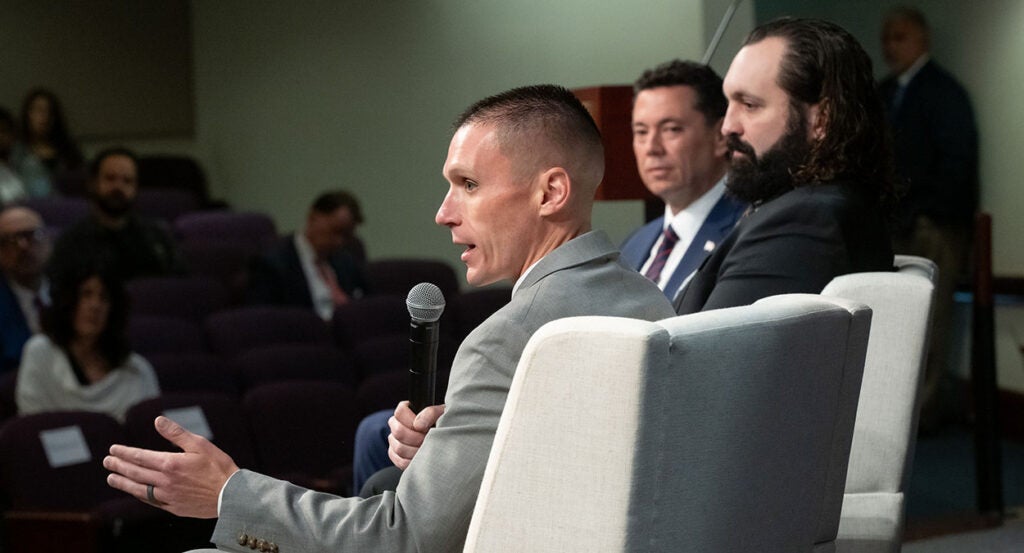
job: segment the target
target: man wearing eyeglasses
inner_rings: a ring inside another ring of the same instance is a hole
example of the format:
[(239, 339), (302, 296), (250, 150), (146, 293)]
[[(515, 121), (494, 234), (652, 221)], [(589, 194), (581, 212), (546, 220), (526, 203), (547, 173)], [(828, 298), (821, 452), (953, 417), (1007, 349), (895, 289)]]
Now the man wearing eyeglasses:
[(39, 311), (48, 301), (48, 289), (42, 272), (50, 251), (41, 217), (31, 209), (20, 206), (9, 206), (0, 210), (0, 373), (17, 369), (19, 364), (23, 345), (31, 335), (39, 332)]

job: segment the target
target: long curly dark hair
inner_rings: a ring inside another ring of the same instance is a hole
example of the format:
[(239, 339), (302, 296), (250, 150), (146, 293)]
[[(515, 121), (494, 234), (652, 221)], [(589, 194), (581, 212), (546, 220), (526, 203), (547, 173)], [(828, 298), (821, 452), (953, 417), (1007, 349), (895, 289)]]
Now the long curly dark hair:
[(882, 101), (876, 91), (870, 58), (852, 35), (836, 24), (821, 20), (783, 17), (759, 26), (748, 35), (744, 45), (754, 44), (770, 37), (781, 37), (788, 45), (779, 69), (778, 83), (787, 93), (796, 108), (817, 103), (824, 122), (824, 137), (814, 142), (806, 162), (794, 171), (794, 182), (797, 186), (840, 179), (849, 180), (870, 188), (881, 203), (891, 204), (895, 182), (891, 142)]
[(53, 342), (70, 355), (70, 346), (75, 336), (74, 319), (79, 302), (81, 285), (94, 276), (99, 278), (109, 298), (110, 306), (107, 322), (98, 340), (98, 350), (111, 367), (117, 367), (125, 361), (130, 353), (130, 348), (127, 330), (129, 302), (123, 281), (113, 270), (111, 264), (102, 258), (87, 259), (83, 257), (76, 262), (63, 266), (59, 272), (50, 272), (50, 305), (43, 311), (40, 322), (43, 331)]

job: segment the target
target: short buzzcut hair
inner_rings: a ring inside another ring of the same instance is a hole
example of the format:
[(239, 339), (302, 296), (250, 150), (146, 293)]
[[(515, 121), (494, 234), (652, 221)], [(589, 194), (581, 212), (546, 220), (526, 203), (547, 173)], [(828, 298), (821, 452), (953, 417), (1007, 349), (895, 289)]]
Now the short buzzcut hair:
[(599, 129), (582, 102), (570, 90), (557, 85), (543, 84), (517, 88), (485, 98), (473, 104), (454, 121), (454, 131), (469, 125), (495, 125), (499, 146), (505, 154), (519, 163), (521, 169), (532, 171), (545, 162), (568, 166), (577, 170), (577, 177), (596, 179), (592, 184), (595, 189), (603, 176), (604, 164), (603, 146)]
[(634, 100), (642, 91), (659, 87), (686, 86), (693, 88), (697, 98), (694, 108), (704, 115), (706, 124), (712, 125), (725, 116), (728, 104), (723, 92), (723, 80), (710, 66), (694, 62), (676, 59), (661, 64), (654, 68), (646, 70), (634, 83)]
[(360, 224), (364, 222), (363, 216), (360, 205), (356, 197), (346, 190), (334, 190), (322, 193), (316, 198), (311, 206), (312, 211), (323, 214), (330, 214), (342, 207), (347, 207), (352, 215), (353, 220), (356, 224)]

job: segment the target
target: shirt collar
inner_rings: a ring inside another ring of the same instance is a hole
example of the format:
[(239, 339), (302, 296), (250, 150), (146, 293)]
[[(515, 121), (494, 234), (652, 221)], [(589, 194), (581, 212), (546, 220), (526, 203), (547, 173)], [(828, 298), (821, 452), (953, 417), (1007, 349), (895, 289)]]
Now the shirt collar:
[(919, 57), (909, 68), (897, 77), (897, 83), (902, 87), (906, 86), (929, 60), (930, 58), (929, 54), (926, 52)]

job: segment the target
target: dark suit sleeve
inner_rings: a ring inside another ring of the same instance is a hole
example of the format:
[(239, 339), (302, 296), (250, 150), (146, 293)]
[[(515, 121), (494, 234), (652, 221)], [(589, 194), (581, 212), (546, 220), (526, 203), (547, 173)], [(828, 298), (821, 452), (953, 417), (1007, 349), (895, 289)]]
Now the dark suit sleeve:
[(935, 196), (933, 201), (937, 209), (962, 209), (966, 206), (974, 207), (977, 165), (977, 132), (970, 102), (964, 89), (954, 82), (950, 81), (937, 88), (926, 100), (929, 104), (930, 136), (920, 138), (931, 142), (933, 150), (933, 163), (928, 166), (921, 182), (926, 186), (933, 189)]
[(281, 304), (283, 300), (282, 292), (283, 288), (279, 272), (272, 263), (263, 256), (257, 256), (252, 259), (248, 268), (248, 276), (245, 297), (245, 303), (251, 305)]
[(788, 293), (819, 293), (835, 275), (847, 272), (848, 252), (834, 204), (809, 203), (788, 206), (784, 209), (758, 214), (765, 218), (742, 235), (719, 270), (716, 283), (702, 310), (748, 305), (764, 297)]

